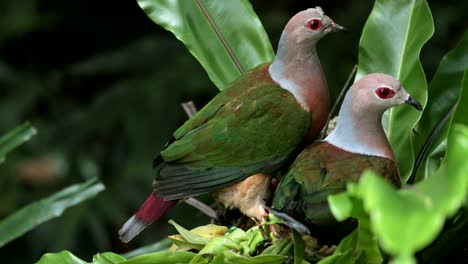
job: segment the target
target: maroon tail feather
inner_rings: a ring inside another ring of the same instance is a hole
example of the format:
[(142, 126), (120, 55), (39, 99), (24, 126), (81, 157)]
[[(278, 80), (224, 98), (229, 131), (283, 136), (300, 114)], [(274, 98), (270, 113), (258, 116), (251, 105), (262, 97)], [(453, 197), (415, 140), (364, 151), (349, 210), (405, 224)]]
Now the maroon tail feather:
[(122, 227), (119, 231), (119, 235), (121, 240), (126, 243), (130, 241), (149, 225), (160, 218), (173, 206), (177, 203), (177, 200), (170, 201), (166, 201), (161, 197), (156, 196), (154, 192), (153, 191), (149, 197), (146, 200), (135, 215), (132, 216)]

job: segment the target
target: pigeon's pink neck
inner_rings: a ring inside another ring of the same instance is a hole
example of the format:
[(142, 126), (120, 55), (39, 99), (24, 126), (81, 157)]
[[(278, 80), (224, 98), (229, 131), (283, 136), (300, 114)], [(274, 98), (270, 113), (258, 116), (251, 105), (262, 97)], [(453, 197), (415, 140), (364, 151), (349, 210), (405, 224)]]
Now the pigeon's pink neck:
[(316, 137), (325, 123), (329, 112), (329, 95), (326, 81), (315, 47), (313, 40), (296, 40), (287, 37), (286, 30), (281, 37), (277, 53), (274, 61), (270, 67), (269, 71), (271, 78), (283, 88), (292, 93), (303, 108), (311, 113), (312, 128), (308, 136)]
[(336, 127), (324, 141), (329, 143), (344, 150), (355, 153), (376, 156), (386, 157), (395, 160), (394, 156), (382, 126), (382, 119), (383, 111), (368, 109), (362, 109), (362, 106), (367, 104), (365, 102), (361, 102), (358, 98), (352, 98), (354, 93), (348, 93), (345, 98), (339, 113)]

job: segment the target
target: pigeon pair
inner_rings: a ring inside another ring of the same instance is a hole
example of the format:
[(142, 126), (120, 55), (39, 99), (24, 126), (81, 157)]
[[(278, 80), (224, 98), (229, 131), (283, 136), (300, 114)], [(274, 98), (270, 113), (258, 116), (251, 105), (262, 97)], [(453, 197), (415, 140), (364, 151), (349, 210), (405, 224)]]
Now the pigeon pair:
[[(268, 214), (265, 202), (270, 198), (270, 184), (272, 178), (303, 142), (311, 142), (318, 137), (328, 118), (330, 101), (326, 79), (316, 51), (316, 42), (329, 33), (344, 29), (324, 14), (320, 7), (300, 11), (288, 22), (281, 36), (274, 62), (261, 65), (244, 74), (223, 90), (195, 115), (173, 133), (173, 137), (155, 160), (156, 177), (153, 184), (154, 190), (136, 213), (127, 221), (119, 232), (122, 241), (129, 242), (147, 226), (157, 220), (179, 200), (209, 192), (229, 208), (238, 208), (243, 214), (261, 221)], [(344, 190), (346, 182), (357, 181), (364, 170), (370, 168), (397, 186), (401, 183), (394, 156), (381, 124), (382, 115), (387, 108), (406, 103), (421, 111), (421, 105), (410, 96), (395, 78), (381, 73), (373, 73), (365, 76), (356, 82), (347, 93), (340, 110), (336, 127), (323, 141), (310, 145), (297, 157), (280, 183), (273, 197), (272, 208), (305, 219), (307, 224), (321, 226), (329, 225), (334, 221), (327, 204), (327, 196)]]

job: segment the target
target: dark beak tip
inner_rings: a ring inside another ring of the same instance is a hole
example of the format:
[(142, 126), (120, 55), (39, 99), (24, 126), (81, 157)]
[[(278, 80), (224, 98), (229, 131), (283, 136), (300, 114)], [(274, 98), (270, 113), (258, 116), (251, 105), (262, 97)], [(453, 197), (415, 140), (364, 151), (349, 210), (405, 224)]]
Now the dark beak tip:
[(422, 105), (417, 101), (411, 97), (409, 97), (406, 102), (408, 104), (412, 106), (419, 111), (422, 111), (423, 109)]

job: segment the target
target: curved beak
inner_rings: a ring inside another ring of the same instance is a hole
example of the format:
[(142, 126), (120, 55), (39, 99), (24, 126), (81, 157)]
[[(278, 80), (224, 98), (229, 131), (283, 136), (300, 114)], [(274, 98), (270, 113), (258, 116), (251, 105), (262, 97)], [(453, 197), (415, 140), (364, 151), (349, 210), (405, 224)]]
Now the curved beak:
[(409, 96), (407, 100), (404, 102), (412, 106), (416, 109), (420, 111), (422, 110), (422, 108), (421, 104), (410, 96)]
[(340, 25), (333, 22), (331, 25), (331, 32), (336, 32), (341, 31), (348, 32), (348, 29)]

